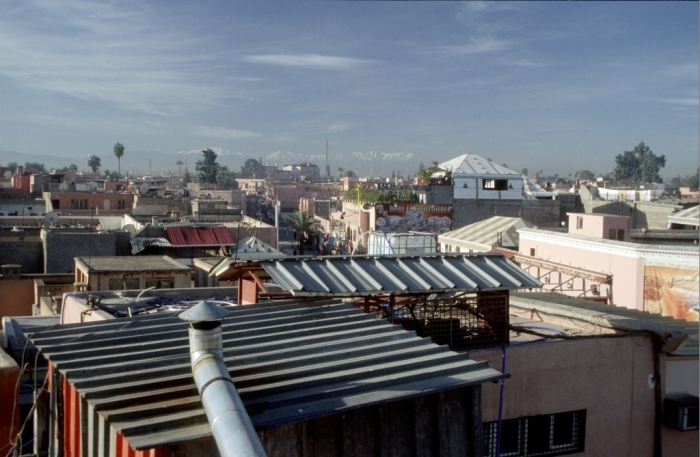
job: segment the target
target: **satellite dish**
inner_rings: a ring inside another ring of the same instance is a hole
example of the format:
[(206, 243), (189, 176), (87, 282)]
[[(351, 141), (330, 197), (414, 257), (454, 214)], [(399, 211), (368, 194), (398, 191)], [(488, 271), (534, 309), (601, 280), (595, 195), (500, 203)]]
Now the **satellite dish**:
[(316, 191), (315, 193), (314, 191), (311, 195), (313, 199), (316, 199), (317, 195)]
[(178, 188), (177, 191), (177, 195), (181, 197), (185, 195), (186, 191), (186, 189), (182, 188)]
[(206, 195), (207, 198), (209, 199), (213, 198), (213, 194), (210, 192), (209, 191)]
[(6, 170), (4, 173), (4, 177), (8, 179), (10, 179), (11, 178), (13, 173), (12, 172), (11, 170)]
[(68, 184), (69, 183), (63, 182), (59, 184), (59, 190), (61, 191), (65, 191), (69, 188)]
[(95, 192), (98, 188), (98, 184), (93, 182), (94, 183), (90, 183), (89, 187), (91, 192)]
[(60, 217), (58, 213), (54, 212), (50, 212), (46, 214), (44, 218), (45, 222), (49, 224), (50, 226), (54, 226)]
[(145, 194), (149, 191), (150, 187), (148, 183), (144, 183), (140, 185), (139, 190), (141, 194)]
[(134, 207), (133, 214), (136, 215), (143, 215), (145, 212), (143, 208), (141, 207), (136, 207), (135, 209)]
[(129, 232), (132, 237), (137, 233), (133, 224), (125, 224), (122, 228), (122, 230), (125, 230)]

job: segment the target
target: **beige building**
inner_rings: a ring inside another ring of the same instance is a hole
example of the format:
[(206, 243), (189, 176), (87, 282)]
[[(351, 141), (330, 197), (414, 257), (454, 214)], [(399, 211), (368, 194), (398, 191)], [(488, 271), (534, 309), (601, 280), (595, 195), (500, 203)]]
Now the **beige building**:
[(132, 257), (118, 256), (116, 257), (75, 257), (75, 282), (77, 290), (97, 291), (120, 290), (128, 290), (154, 288), (160, 289), (173, 288), (191, 288), (190, 268), (167, 256), (136, 256)]

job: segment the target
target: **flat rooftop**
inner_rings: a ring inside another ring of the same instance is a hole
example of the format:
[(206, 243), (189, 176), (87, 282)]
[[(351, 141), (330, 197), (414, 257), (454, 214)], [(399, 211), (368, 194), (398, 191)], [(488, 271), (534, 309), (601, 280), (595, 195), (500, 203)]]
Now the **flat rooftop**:
[(136, 256), (132, 257), (122, 256), (102, 256), (98, 257), (75, 257), (76, 265), (80, 265), (85, 270), (92, 273), (99, 272), (121, 272), (126, 271), (130, 272), (149, 271), (172, 271), (174, 270), (187, 271), (191, 270), (187, 266), (167, 256)]

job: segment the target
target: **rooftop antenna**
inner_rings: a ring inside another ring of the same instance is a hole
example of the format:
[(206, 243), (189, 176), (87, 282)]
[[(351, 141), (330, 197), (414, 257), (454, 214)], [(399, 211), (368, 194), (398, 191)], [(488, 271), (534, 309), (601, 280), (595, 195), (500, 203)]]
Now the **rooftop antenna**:
[(372, 168), (370, 178), (373, 178), (375, 173), (375, 166), (376, 158), (376, 154), (373, 150), (372, 152), (371, 152), (373, 156), (373, 161)]
[(329, 179), (330, 179), (330, 170), (328, 158), (328, 140), (326, 139), (326, 152), (325, 156), (326, 162), (326, 178)]

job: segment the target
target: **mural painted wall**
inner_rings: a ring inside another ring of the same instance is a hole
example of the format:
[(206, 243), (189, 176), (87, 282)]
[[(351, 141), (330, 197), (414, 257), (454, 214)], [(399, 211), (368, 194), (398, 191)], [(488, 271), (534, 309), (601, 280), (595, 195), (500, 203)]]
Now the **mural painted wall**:
[(696, 269), (646, 265), (644, 269), (644, 310), (653, 313), (673, 317), (677, 319), (697, 320), (697, 312), (691, 309), (699, 303), (699, 292), (698, 287), (700, 276), (700, 272)]
[(427, 232), (437, 234), (444, 233), (450, 231), (452, 226), (452, 205), (428, 204), (389, 204), (385, 205), (379, 204), (376, 207), (376, 215), (375, 230), (381, 230), (386, 233), (405, 233), (411, 231)]

